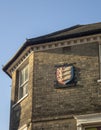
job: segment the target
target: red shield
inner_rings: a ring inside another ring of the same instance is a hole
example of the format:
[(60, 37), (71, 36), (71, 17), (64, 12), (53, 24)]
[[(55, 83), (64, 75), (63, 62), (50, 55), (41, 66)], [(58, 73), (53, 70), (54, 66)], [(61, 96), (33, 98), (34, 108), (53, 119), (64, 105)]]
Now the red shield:
[(65, 85), (69, 83), (73, 78), (73, 66), (61, 66), (63, 67), (58, 67), (56, 71), (56, 75), (57, 81), (61, 84)]

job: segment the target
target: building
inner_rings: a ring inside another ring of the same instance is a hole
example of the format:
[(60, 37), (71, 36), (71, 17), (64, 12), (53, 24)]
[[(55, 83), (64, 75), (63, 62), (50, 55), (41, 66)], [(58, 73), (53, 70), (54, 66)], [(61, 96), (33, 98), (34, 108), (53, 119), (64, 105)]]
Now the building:
[(10, 122), (10, 130), (101, 130), (101, 23), (93, 23), (95, 24), (78, 25), (59, 31), (43, 36), (26, 40), (26, 41), (23, 45), (9, 62), (4, 66), (3, 70), (11, 77), (12, 81), (11, 105)]

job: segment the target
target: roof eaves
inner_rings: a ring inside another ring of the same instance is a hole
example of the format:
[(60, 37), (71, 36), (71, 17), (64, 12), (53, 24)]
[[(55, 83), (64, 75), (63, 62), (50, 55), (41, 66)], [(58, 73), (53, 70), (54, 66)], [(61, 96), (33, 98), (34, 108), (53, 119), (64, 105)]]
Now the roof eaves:
[(29, 39), (28, 42), (29, 40), (29, 45), (33, 45), (46, 43), (51, 42), (63, 40), (68, 39), (80, 37), (83, 36), (81, 37), (86, 36), (97, 34), (100, 34), (101, 33), (101, 29), (95, 29), (97, 30), (92, 30), (78, 33), (70, 34), (57, 37), (50, 38), (44, 39), (38, 39), (40, 40), (37, 39), (33, 41), (33, 39)]
[(101, 29), (97, 29), (83, 32), (79, 33), (81, 32), (77, 33), (71, 34), (60, 36), (55, 37), (51, 37), (51, 36), (56, 35), (63, 32), (64, 31), (72, 30), (73, 29), (77, 28), (81, 26), (85, 26), (83, 25), (77, 25), (70, 28), (66, 29), (65, 29), (61, 31), (59, 31), (46, 35), (39, 37), (34, 38), (26, 40), (26, 41), (22, 46), (17, 52), (11, 60), (3, 67), (3, 71), (4, 71), (11, 77), (7, 72), (7, 70), (12, 63), (17, 59), (24, 49), (26, 49), (28, 46), (33, 45), (41, 44), (46, 43), (57, 41), (68, 39), (72, 38), (87, 36), (101, 33)]
[(16, 58), (18, 58), (21, 53), (28, 45), (27, 43), (28, 41), (26, 39), (26, 41), (22, 46), (16, 53), (6, 64), (6, 65), (1, 69), (5, 72), (11, 77), (7, 72), (6, 72), (10, 65), (14, 62)]

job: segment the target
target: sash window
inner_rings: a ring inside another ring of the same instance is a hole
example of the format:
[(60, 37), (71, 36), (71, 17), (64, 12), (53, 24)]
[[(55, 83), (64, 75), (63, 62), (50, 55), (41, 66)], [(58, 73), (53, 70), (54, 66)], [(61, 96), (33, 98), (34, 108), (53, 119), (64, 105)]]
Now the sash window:
[(18, 95), (18, 99), (20, 99), (25, 96), (28, 92), (28, 76), (29, 78), (28, 73), (28, 65), (26, 66), (22, 69), (19, 71), (19, 88)]

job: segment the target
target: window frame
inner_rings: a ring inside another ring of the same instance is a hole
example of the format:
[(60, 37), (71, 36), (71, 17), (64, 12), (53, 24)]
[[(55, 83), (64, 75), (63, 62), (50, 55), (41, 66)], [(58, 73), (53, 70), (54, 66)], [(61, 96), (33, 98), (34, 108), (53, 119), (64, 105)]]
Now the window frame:
[(99, 63), (100, 73), (100, 77), (99, 75), (101, 81), (101, 44), (99, 44)]
[(101, 126), (101, 113), (94, 113), (92, 114), (79, 115), (73, 117), (76, 119), (77, 123), (77, 130), (86, 130), (86, 128), (94, 127), (99, 126)]
[(99, 129), (100, 128), (101, 130), (101, 125), (95, 125), (93, 126), (85, 127), (85, 130), (91, 130), (96, 128)]
[[(29, 81), (29, 65), (28, 64), (24, 65), (23, 67), (19, 69), (18, 74), (19, 75), (19, 80), (18, 80), (18, 100), (20, 100), (28, 94), (28, 81)], [(24, 73), (23, 77), (24, 76), (24, 82), (21, 83), (21, 72)], [(28, 70), (27, 71), (28, 71), (28, 73), (27, 72), (28, 76), (27, 76), (27, 80), (25, 80), (25, 71), (26, 71), (26, 67)], [(27, 85), (27, 88), (26, 91), (24, 91), (24, 88)], [(21, 90), (21, 89), (23, 89)], [(22, 91), (22, 92), (21, 92)], [(22, 93), (22, 94), (21, 94)]]
[(101, 81), (101, 43), (99, 43), (99, 79), (97, 81), (99, 84)]
[(18, 130), (27, 130), (27, 125), (25, 123), (25, 125), (19, 128)]

